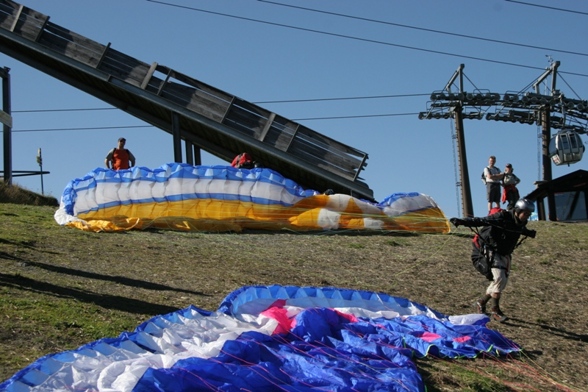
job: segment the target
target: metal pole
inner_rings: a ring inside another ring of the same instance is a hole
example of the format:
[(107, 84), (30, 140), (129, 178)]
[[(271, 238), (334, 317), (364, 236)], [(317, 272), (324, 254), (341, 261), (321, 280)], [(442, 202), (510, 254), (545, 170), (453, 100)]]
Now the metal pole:
[[(4, 161), (4, 182), (10, 186), (12, 183), (12, 162), (11, 139), (11, 133), (12, 125), (3, 124), (3, 139)], [(10, 73), (9, 75), (10, 68), (5, 67), (0, 71), (0, 75), (2, 78), (2, 88), (3, 110), (9, 117), (11, 114), (11, 104), (10, 81)]]
[(462, 106), (460, 105), (454, 108), (455, 121), (458, 156), (459, 164), (461, 169), (460, 172), (460, 177), (462, 197), (462, 205), (463, 215), (467, 217), (474, 217), (474, 212), (472, 202), (470, 187), (468, 166), (467, 164), (465, 142), (462, 111)]
[(552, 172), (551, 161), (549, 157), (549, 146), (551, 134), (550, 119), (550, 111), (548, 107), (544, 107), (541, 111), (540, 116), (541, 120), (542, 132), (542, 181), (552, 181)]
[(40, 169), (41, 183), (41, 187), (42, 195), (44, 195), (43, 173), (42, 162), (42, 151), (40, 147), (38, 150), (37, 161), (38, 165), (39, 164)]
[(193, 146), (193, 145), (190, 141), (186, 140), (185, 141), (185, 145), (184, 143), (185, 149), (186, 163), (191, 164), (189, 165), (194, 165)]
[(194, 145), (193, 145), (195, 161), (194, 164), (198, 166), (202, 165), (201, 149), (198, 146)]
[(182, 163), (181, 139), (181, 133), (179, 121), (179, 115), (173, 111), (171, 118), (171, 123), (173, 140), (174, 154), (174, 162), (178, 163)]
[[(463, 107), (460, 102), (460, 105), (454, 108), (458, 157), (460, 167), (462, 200), (462, 205), (463, 215), (467, 217), (473, 217), (474, 215), (473, 205), (471, 195), (471, 189), (469, 179), (469, 172), (467, 163), (463, 119)], [(459, 92), (464, 95), (463, 76), (464, 63), (460, 65), (456, 71), (456, 76), (459, 81)]]
[[(543, 181), (548, 182), (552, 180), (552, 170), (551, 161), (549, 157), (549, 146), (551, 130), (550, 123), (550, 110), (546, 107), (541, 111), (542, 131), (542, 147)], [(556, 220), (556, 205), (553, 192), (548, 192), (547, 198), (548, 210), (548, 218), (551, 222)]]

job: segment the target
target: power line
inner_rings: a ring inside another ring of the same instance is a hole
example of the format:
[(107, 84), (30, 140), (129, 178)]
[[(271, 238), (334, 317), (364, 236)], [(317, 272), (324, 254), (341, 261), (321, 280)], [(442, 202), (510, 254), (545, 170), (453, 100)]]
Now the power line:
[[(305, 31), (370, 42), (435, 53), (450, 55), (515, 66), (537, 69), (541, 68), (474, 57), (424, 49), (372, 40), (292, 26), (232, 15), (153, 0), (145, 0), (163, 5), (181, 8), (233, 18)], [(279, 3), (267, 0), (257, 0), (264, 3), (342, 17), (401, 27), (466, 38), (539, 49), (586, 56), (587, 54), (540, 47), (472, 36), (418, 27), (348, 15)], [(398, 94), (394, 95), (340, 97), (284, 100), (258, 101), (252, 103), (261, 104), (294, 103), (327, 101), (396, 98), (427, 96), (431, 94)], [(296, 121), (302, 121), (325, 120), (359, 118), (382, 117), (417, 115), (418, 113), (393, 113), (388, 114), (379, 114), (344, 116), (315, 117), (292, 119)], [(115, 108), (79, 108), (77, 109), (46, 109), (13, 111), (13, 113), (80, 111), (119, 110)], [(117, 128), (138, 128), (144, 126), (121, 126), (119, 127), (77, 128), (66, 128), (27, 130), (16, 130), (13, 132), (55, 131), (108, 129)], [(559, 72), (580, 76), (588, 77), (588, 75), (566, 72)]]
[[(366, 96), (342, 97), (313, 98), (305, 99), (276, 100), (258, 101), (253, 101), (254, 104), (270, 104), (293, 103), (318, 102), (325, 101), (337, 101), (352, 100), (375, 99), (402, 98), (424, 96), (430, 96), (430, 93), (415, 93), (411, 94), (396, 94), (388, 95)], [(57, 109), (40, 109), (18, 110), (13, 110), (12, 113), (32, 113), (49, 112), (72, 111), (88, 111), (111, 110), (120, 110), (117, 108), (108, 108), (79, 108)]]
[[(327, 101), (350, 100), (373, 99), (400, 98), (422, 96), (430, 96), (430, 94), (418, 93), (413, 94), (401, 94), (370, 96), (338, 97), (307, 99), (279, 100), (252, 102), (258, 104), (295, 103)], [(308, 121), (331, 120), (361, 118), (390, 117), (419, 115), (416, 113), (389, 113), (387, 114), (353, 115), (345, 116), (331, 116), (321, 117), (293, 118), (292, 121)], [(120, 129), (131, 128), (151, 128), (147, 126), (120, 126), (118, 127), (99, 127), (77, 128), (58, 128), (38, 129), (14, 130), (11, 132), (36, 132), (59, 131), (84, 130), (89, 130), (112, 129), (116, 128)], [(13, 110), (12, 113), (33, 113), (56, 112), (96, 111), (111, 110), (120, 110), (117, 108), (68, 108), (64, 109), (41, 109)]]
[[(84, 127), (62, 128), (27, 129), (12, 129), (12, 133), (43, 132), (53, 132), (72, 131), (95, 130), (122, 129), (154, 128), (152, 126), (144, 126), (119, 126), (97, 127)], [(391, 113), (387, 114), (356, 115), (342, 116), (313, 117), (303, 118), (293, 118), (292, 121), (308, 121), (331, 120), (362, 118), (389, 117), (406, 116), (415, 116), (419, 113)], [(102, 109), (61, 109), (55, 111), (72, 111), (95, 110), (104, 110)], [(25, 110), (18, 113), (37, 112), (42, 112), (53, 111), (51, 110)], [(109, 109), (107, 110), (116, 110), (116, 108)]]
[(76, 108), (78, 109), (72, 108), (68, 108), (70, 109), (40, 109), (22, 110), (19, 111), (17, 110), (10, 111), (13, 113), (26, 113), (47, 112), (62, 112), (83, 111), (91, 111), (112, 110), (119, 110), (116, 108)]
[(421, 96), (430, 96), (430, 93), (427, 94), (423, 93), (413, 94), (401, 94), (391, 95), (369, 96), (343, 97), (333, 98), (302, 99), (284, 100), (262, 101), (257, 101), (252, 103), (259, 104), (263, 104), (288, 103), (311, 102), (327, 101), (348, 100), (374, 99), (391, 98), (401, 98)]
[(359, 17), (355, 16), (326, 11), (280, 3), (267, 0), (257, 0), (257, 1), (270, 4), (313, 12), (336, 16), (346, 18), (365, 21), (375, 23), (411, 29), (458, 37), (489, 42), (499, 43), (502, 44), (528, 48), (569, 54), (581, 56), (588, 56), (588, 53), (583, 53), (543, 47), (526, 44), (517, 43), (493, 39), (443, 31), (407, 25), (391, 22), (368, 18)]
[(548, 6), (529, 3), (520, 1), (512, 0), (506, 0), (504, 1), (530, 6), (541, 8), (550, 9), (565, 12), (582, 15), (588, 15), (588, 13), (560, 8)]
[(62, 131), (95, 130), (118, 129), (144, 128), (152, 128), (152, 126), (113, 126), (109, 127), (86, 127), (80, 128), (82, 127), (70, 128), (52, 128), (38, 129), (10, 130), (14, 133), (35, 132), (49, 132)]
[[(480, 61), (517, 67), (539, 70), (543, 71), (543, 68), (497, 60), (487, 59), (479, 57), (458, 54), (415, 47), (376, 40), (351, 36), (343, 34), (334, 33), (288, 25), (279, 23), (266, 21), (245, 17), (238, 16), (197, 8), (185, 6), (154, 0), (146, 0), (146, 1), (166, 6), (175, 7), (205, 13), (253, 22), (292, 29), (342, 38), (371, 43), (430, 53), (438, 54), (447, 56)], [(559, 72), (577, 76), (588, 77), (588, 74), (583, 74), (567, 72)]]
[[(400, 24), (378, 20), (359, 17), (302, 7), (283, 4), (267, 0), (257, 0), (261, 2), (309, 11), (327, 14), (377, 23), (385, 24), (437, 33), (512, 45), (523, 46), (540, 49), (557, 51), (585, 56), (588, 56), (587, 54), (573, 52), (562, 51), (554, 49), (537, 47), (533, 46), (464, 35)], [(220, 13), (196, 8), (177, 5), (154, 0), (145, 0), (154, 3), (224, 16), (228, 17), (301, 30), (376, 43), (377, 43), (436, 53), (458, 56), (453, 54), (400, 45), (325, 32), (253, 19)], [(388, 98), (399, 98), (421, 96), (429, 96), (429, 94), (398, 94), (394, 95), (340, 97), (305, 99), (258, 101), (253, 103), (260, 104), (295, 103), (346, 100), (377, 99)], [(315, 117), (292, 119), (295, 121), (305, 121), (377, 117), (386, 117), (412, 115), (417, 113), (396, 113), (394, 114), (384, 114), (341, 116)], [(75, 109), (45, 109), (14, 111), (12, 113), (56, 112), (69, 111), (88, 111), (111, 110), (119, 110), (116, 108), (82, 108)], [(52, 131), (93, 129), (91, 130), (115, 128), (116, 127), (105, 127), (101, 128), (85, 128), (22, 130), (14, 131), (15, 132)], [(467, 57), (469, 58), (535, 69), (541, 69), (541, 68), (497, 61), (482, 59), (474, 57)], [(562, 73), (588, 77), (588, 75), (565, 72), (559, 72)], [(510, 0), (505, 0), (524, 4), (528, 4), (521, 2)], [(126, 126), (116, 128), (127, 128)]]
[(406, 116), (411, 116), (418, 115), (418, 113), (398, 113), (394, 114), (380, 114), (366, 115), (344, 116), (322, 117), (307, 118), (303, 118), (293, 119), (295, 121), (300, 121), (323, 120), (344, 119), (359, 118), (382, 117)]

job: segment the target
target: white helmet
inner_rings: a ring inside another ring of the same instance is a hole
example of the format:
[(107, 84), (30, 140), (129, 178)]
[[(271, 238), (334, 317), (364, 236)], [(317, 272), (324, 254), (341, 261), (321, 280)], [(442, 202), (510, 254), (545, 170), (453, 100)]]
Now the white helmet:
[(535, 211), (535, 207), (534, 203), (533, 203), (528, 200), (524, 198), (522, 198), (517, 201), (514, 208), (517, 213), (521, 211), (529, 211), (527, 212), (532, 213)]

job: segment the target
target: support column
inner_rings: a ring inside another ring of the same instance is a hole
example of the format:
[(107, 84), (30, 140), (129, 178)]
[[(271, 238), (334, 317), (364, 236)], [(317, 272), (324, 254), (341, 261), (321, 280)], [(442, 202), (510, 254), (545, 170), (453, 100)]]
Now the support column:
[[(549, 156), (549, 145), (551, 136), (550, 119), (550, 111), (548, 107), (541, 110), (542, 140), (542, 179), (544, 182), (548, 182), (552, 181), (552, 171), (551, 160)], [(547, 195), (548, 214), (548, 218), (551, 222), (557, 220), (556, 213), (556, 208), (554, 195), (552, 191), (549, 191)]]
[(193, 145), (194, 164), (198, 166), (202, 165), (201, 148), (195, 145)]
[(460, 176), (462, 199), (462, 204), (463, 216), (468, 217), (473, 217), (474, 215), (469, 178), (469, 172), (467, 163), (464, 131), (462, 111), (463, 110), (461, 106), (454, 107), (454, 111), (456, 131), (458, 158), (460, 169)]
[(10, 186), (12, 183), (12, 167), (11, 132), (12, 128), (11, 107), (11, 94), (10, 73), (9, 75), (10, 68), (6, 67), (0, 69), (0, 75), (2, 78), (2, 88), (3, 112), (3, 137), (4, 163), (3, 170), (4, 182)]
[(177, 113), (173, 112), (172, 115), (172, 130), (173, 142), (174, 158), (174, 162), (178, 163), (182, 163), (181, 139), (181, 133), (179, 121), (179, 117)]

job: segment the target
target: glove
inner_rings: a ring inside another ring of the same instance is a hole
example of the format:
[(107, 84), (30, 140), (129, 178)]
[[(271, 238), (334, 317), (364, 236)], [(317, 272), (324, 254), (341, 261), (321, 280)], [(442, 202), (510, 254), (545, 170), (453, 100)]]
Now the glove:
[(465, 223), (463, 219), (455, 218), (451, 218), (450, 221), (456, 228), (460, 226), (460, 225), (464, 225)]
[(524, 234), (529, 237), (534, 238), (536, 237), (536, 231), (534, 230), (526, 230), (528, 231)]

